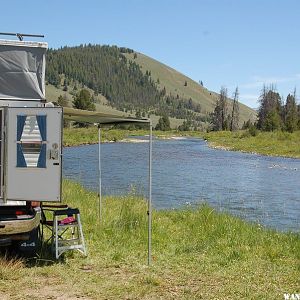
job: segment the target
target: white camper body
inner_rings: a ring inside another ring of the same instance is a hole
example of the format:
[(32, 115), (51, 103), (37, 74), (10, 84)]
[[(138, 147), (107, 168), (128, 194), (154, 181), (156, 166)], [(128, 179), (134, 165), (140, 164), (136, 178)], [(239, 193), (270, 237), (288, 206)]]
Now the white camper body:
[(38, 202), (49, 201), (61, 202), (62, 150), (62, 125), (63, 113), (61, 107), (47, 107), (45, 93), (45, 56), (48, 43), (0, 40), (0, 245), (8, 245), (17, 240), (22, 242), (23, 248), (35, 248), (35, 242), (31, 242), (36, 238), (41, 213)]
[(13, 204), (13, 201), (52, 201), (59, 202), (61, 199), (61, 134), (62, 112), (62, 108), (28, 107), (7, 107), (1, 110), (3, 117), (3, 121), (2, 125), (4, 129), (3, 133), (2, 162), (3, 168), (1, 169), (3, 181), (2, 189), (0, 190), (2, 202)]

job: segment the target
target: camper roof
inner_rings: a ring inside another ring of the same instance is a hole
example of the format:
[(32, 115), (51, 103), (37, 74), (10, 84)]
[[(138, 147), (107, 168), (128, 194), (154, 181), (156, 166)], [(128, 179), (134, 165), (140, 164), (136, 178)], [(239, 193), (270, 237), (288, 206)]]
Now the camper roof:
[(48, 45), (43, 42), (18, 41), (16, 40), (0, 40), (0, 100), (17, 101), (41, 101), (45, 100), (45, 56)]
[(16, 46), (27, 47), (31, 47), (48, 48), (48, 43), (44, 42), (29, 41), (25, 41), (13, 40), (0, 39), (0, 45)]

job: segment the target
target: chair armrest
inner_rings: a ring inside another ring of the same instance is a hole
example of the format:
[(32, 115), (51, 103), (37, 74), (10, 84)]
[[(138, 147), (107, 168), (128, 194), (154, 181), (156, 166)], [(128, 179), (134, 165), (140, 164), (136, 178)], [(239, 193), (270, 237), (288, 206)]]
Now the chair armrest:
[(68, 207), (68, 205), (66, 204), (52, 204), (54, 205), (50, 204), (44, 204), (43, 203), (42, 208), (46, 208), (59, 209), (67, 209)]

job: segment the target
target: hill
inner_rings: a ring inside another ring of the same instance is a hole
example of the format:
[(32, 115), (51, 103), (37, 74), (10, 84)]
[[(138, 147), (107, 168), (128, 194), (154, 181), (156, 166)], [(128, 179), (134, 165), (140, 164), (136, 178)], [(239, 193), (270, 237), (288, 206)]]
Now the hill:
[[(190, 99), (201, 105), (202, 111), (205, 114), (213, 111), (218, 94), (205, 88), (200, 84), (172, 68), (156, 60), (141, 53), (134, 52), (137, 54), (129, 53), (124, 54), (128, 59), (134, 61), (141, 66), (142, 72), (150, 71), (153, 78), (159, 81), (158, 88), (161, 89), (166, 88), (167, 94), (179, 95), (181, 98)], [(241, 124), (250, 119), (254, 121), (256, 117), (256, 112), (251, 108), (239, 102)], [(231, 107), (231, 98), (228, 103)]]
[[(49, 102), (56, 102), (59, 96), (61, 96), (65, 98), (68, 107), (72, 107), (72, 103), (73, 99), (74, 91), (72, 86), (68, 86), (68, 91), (64, 91), (62, 86), (55, 86), (48, 83), (46, 86), (46, 97)], [(105, 113), (109, 113), (118, 115), (123, 116), (130, 116), (135, 117), (135, 111), (132, 113), (119, 110), (110, 106), (106, 98), (99, 93), (96, 97), (94, 93), (94, 98), (95, 102), (96, 110)], [(170, 122), (171, 128), (176, 128), (183, 123), (184, 120), (170, 117)], [(159, 116), (151, 114), (150, 117), (152, 121), (153, 126), (157, 125), (159, 118)], [(93, 94), (94, 90), (89, 89)]]
[[(70, 102), (79, 89), (85, 87), (91, 90), (97, 109), (126, 115), (147, 116), (157, 120), (161, 115), (165, 114), (174, 119), (171, 124), (175, 127), (179, 125), (185, 120), (189, 120), (192, 127), (205, 128), (210, 120), (209, 113), (214, 109), (217, 94), (206, 89), (199, 84), (175, 70), (144, 55), (127, 48), (119, 48), (115, 46), (83, 45), (76, 47), (66, 47), (56, 50), (50, 49), (47, 58), (47, 97), (56, 99), (62, 91), (66, 100)], [(255, 118), (255, 112), (246, 106), (240, 105), (240, 123)]]

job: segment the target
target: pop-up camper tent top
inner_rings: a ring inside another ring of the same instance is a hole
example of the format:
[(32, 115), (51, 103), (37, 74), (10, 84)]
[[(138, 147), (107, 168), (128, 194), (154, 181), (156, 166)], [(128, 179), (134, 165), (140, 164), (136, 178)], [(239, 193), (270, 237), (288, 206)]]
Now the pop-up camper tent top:
[(152, 241), (152, 124), (150, 119), (138, 119), (118, 116), (118, 115), (109, 114), (105, 114), (100, 112), (94, 112), (86, 111), (70, 108), (64, 108), (64, 119), (78, 122), (94, 124), (98, 124), (98, 148), (99, 184), (99, 217), (101, 220), (102, 214), (102, 198), (101, 175), (101, 125), (119, 124), (130, 123), (145, 123), (149, 125), (149, 164), (148, 189), (149, 187), (148, 196), (148, 212), (147, 210), (148, 218), (148, 265), (152, 264), (151, 263)]
[(45, 57), (47, 49), (47, 43), (0, 40), (0, 58), (1, 56), (0, 65), (0, 100), (19, 101), (32, 101), (40, 103), (40, 102), (45, 101)]
[[(40, 223), (41, 210), (36, 202), (50, 201), (61, 202), (62, 148), (62, 123), (63, 111), (61, 107), (52, 107), (46, 104), (45, 87), (45, 56), (47, 48), (47, 43), (22, 41), (22, 35), (16, 34), (21, 41), (0, 40), (0, 190), (0, 245), (5, 246), (17, 241), (23, 250), (35, 251), (37, 235), (37, 229)], [(115, 115), (83, 111), (70, 108), (64, 108), (64, 116), (65, 120), (99, 124), (99, 192), (100, 196), (99, 207), (101, 214), (101, 173), (100, 144), (101, 124), (134, 123), (146, 123), (150, 124), (149, 151), (149, 188), (148, 211), (148, 264), (151, 264), (151, 186), (152, 136), (152, 127), (149, 119), (137, 119), (122, 117)]]

